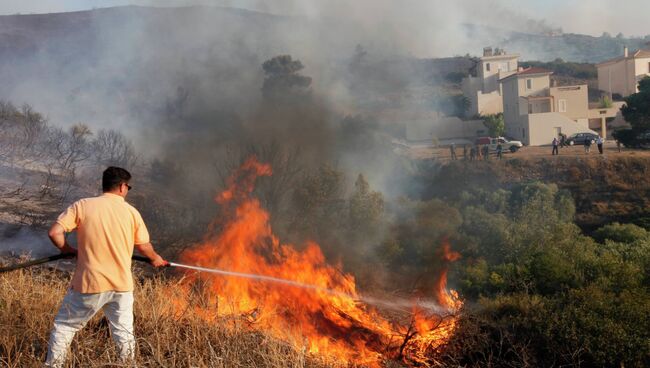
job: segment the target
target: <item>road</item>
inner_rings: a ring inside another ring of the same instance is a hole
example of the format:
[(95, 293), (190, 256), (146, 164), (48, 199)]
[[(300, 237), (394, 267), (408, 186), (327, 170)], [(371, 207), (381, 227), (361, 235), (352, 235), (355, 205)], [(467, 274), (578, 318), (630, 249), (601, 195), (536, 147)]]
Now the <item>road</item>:
[[(563, 157), (594, 157), (601, 156), (598, 152), (597, 146), (594, 143), (589, 154), (585, 153), (584, 146), (570, 146), (559, 149), (559, 155), (555, 156), (551, 156), (552, 146), (544, 146), (524, 147), (515, 153), (506, 152), (504, 155), (504, 160), (516, 158), (521, 159), (525, 159), (548, 158), (555, 157), (560, 160)], [(417, 146), (407, 148), (402, 148), (400, 152), (414, 159), (434, 159), (446, 161), (450, 160), (450, 151), (448, 147), (440, 148)], [(618, 152), (615, 142), (607, 142), (604, 146), (604, 151), (602, 156), (628, 157), (650, 157), (650, 150), (641, 150), (621, 148), (621, 152)], [(459, 160), (463, 158), (463, 147), (459, 145), (456, 149), (456, 154)], [(493, 153), (492, 158), (496, 158)]]

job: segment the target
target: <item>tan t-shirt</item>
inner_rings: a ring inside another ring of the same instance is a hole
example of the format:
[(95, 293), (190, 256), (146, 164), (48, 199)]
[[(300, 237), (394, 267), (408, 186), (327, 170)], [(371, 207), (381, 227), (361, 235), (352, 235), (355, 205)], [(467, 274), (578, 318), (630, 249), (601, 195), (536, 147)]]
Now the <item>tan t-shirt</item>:
[(139, 212), (119, 195), (105, 193), (98, 197), (82, 199), (74, 203), (69, 207), (58, 217), (57, 221), (67, 233), (77, 228), (78, 250), (76, 268), (71, 285), (74, 290), (81, 293), (95, 293), (107, 291), (116, 291), (121, 292), (133, 290), (133, 281), (131, 269), (131, 259), (133, 252), (134, 244), (144, 244), (150, 241), (149, 234)]

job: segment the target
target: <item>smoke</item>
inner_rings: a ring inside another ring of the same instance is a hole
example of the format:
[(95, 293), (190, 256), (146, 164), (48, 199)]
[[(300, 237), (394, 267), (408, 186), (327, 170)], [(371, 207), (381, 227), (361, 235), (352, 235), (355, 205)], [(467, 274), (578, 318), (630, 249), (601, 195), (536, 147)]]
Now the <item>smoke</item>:
[[(372, 55), (379, 57), (407, 56), (436, 57), (469, 53), (476, 54), (501, 35), (483, 35), (467, 31), (466, 24), (503, 25), (502, 18), (510, 19), (512, 28), (522, 28), (527, 19), (498, 3), (410, 1), (405, 4), (383, 0), (354, 2), (332, 1), (228, 1), (221, 4), (247, 7), (264, 13), (214, 7), (160, 8), (126, 7), (65, 14), (6, 17), (0, 23), (0, 53), (3, 61), (0, 72), (5, 85), (0, 97), (20, 103), (25, 102), (46, 113), (56, 124), (67, 125), (82, 122), (94, 127), (111, 127), (128, 131), (146, 151), (157, 150), (159, 119), (169, 116), (169, 108), (181, 102), (184, 109), (202, 109), (227, 110), (241, 116), (256, 110), (262, 78), (260, 63), (276, 55), (289, 54), (303, 62), (317, 92), (339, 103), (352, 100), (342, 69), (350, 59), (356, 45), (361, 44)], [(142, 5), (173, 6), (200, 4), (194, 1), (140, 1)], [(479, 21), (473, 14), (483, 14)]]
[[(120, 130), (130, 136), (146, 160), (159, 162), (151, 174), (166, 195), (192, 200), (199, 208), (213, 205), (208, 201), (224, 176), (252, 152), (273, 164), (276, 175), (266, 186), (266, 205), (281, 213), (290, 195), (283, 188), (295, 186), (300, 175), (305, 175), (327, 163), (345, 172), (349, 192), (358, 173), (364, 173), (372, 189), (381, 191), (390, 199), (406, 193), (412, 169), (407, 161), (391, 151), (390, 140), (398, 128), (380, 124), (370, 111), (431, 109), (435, 96), (414, 104), (414, 94), (434, 95), (436, 69), (420, 59), (480, 52), (481, 48), (507, 36), (512, 30), (524, 29), (528, 32), (544, 32), (549, 26), (520, 12), (507, 1), (476, 2), (472, 1), (411, 0), (398, 3), (390, 0), (336, 1), (228, 1), (220, 4), (251, 9), (247, 10), (209, 6), (173, 8), (124, 7), (63, 14), (4, 17), (0, 23), (0, 79), (4, 80), (0, 97), (18, 103), (26, 102), (48, 115), (54, 125), (88, 124), (95, 130), (108, 127)], [(262, 63), (278, 55), (289, 55), (304, 65), (298, 76), (311, 78), (311, 84), (295, 96), (287, 88), (284, 101), (272, 101), (261, 92), (269, 75), (262, 70)], [(144, 5), (169, 6), (196, 5), (194, 1), (140, 2)], [(273, 196), (285, 198), (275, 204)]]
[(0, 223), (0, 241), (2, 245), (0, 251), (0, 255), (14, 254), (19, 255), (28, 254), (34, 257), (47, 256), (58, 253), (47, 237), (47, 233), (41, 229), (35, 229), (30, 227), (3, 223)]
[[(363, 1), (347, 2), (339, 0), (333, 1), (301, 0), (224, 0), (220, 1), (156, 0), (154, 1), (137, 1), (141, 5), (176, 6), (203, 4), (218, 4), (224, 6), (242, 8), (277, 14), (308, 15), (318, 17), (325, 14), (336, 17), (347, 17), (358, 20), (367, 20), (366, 24), (372, 25), (399, 20), (402, 15), (406, 15), (404, 24), (410, 29), (435, 20), (444, 25), (459, 20), (467, 23), (488, 25), (507, 29), (535, 33), (561, 28), (568, 32), (588, 34), (597, 36), (606, 31), (615, 34), (622, 32), (627, 35), (642, 36), (649, 33), (644, 24), (644, 15), (650, 11), (650, 4), (640, 0), (627, 1), (617, 5), (616, 11), (612, 11), (611, 0), (597, 0), (588, 2), (551, 0), (522, 2), (517, 0), (492, 0), (488, 1), (464, 0), (451, 2), (439, 0), (394, 2), (388, 1)], [(432, 11), (442, 14), (443, 22), (429, 16)]]
[[(243, 6), (253, 10), (199, 6), (176, 8), (121, 7), (73, 13), (3, 17), (0, 27), (0, 77), (4, 83), (0, 98), (33, 105), (36, 110), (47, 114), (54, 125), (88, 124), (95, 130), (112, 127), (128, 135), (147, 161), (160, 160), (163, 169), (153, 173), (171, 195), (191, 196), (204, 206), (229, 168), (237, 166), (245, 154), (256, 153), (276, 166), (284, 164), (286, 177), (297, 180), (291, 169), (299, 167), (304, 175), (327, 163), (345, 172), (349, 191), (358, 173), (364, 173), (372, 189), (381, 191), (389, 198), (403, 194), (408, 185), (410, 165), (390, 150), (391, 127), (380, 126), (367, 111), (391, 108), (422, 109), (431, 101), (413, 107), (413, 90), (433, 88), (430, 76), (434, 71), (416, 58), (476, 53), (486, 44), (480, 37), (467, 35), (465, 23), (497, 24), (500, 17), (520, 18), (508, 8), (493, 4), (474, 4), (470, 2), (410, 1), (398, 5), (390, 0), (349, 2), (337, 1), (326, 2), (303, 1), (229, 2), (222, 5)], [(290, 55), (305, 66), (299, 73), (312, 79), (305, 98), (292, 98), (279, 105), (262, 95), (265, 76), (261, 63), (278, 55)], [(357, 45), (361, 45), (367, 54), (355, 72), (351, 66)], [(141, 2), (143, 5), (193, 5), (197, 2)], [(277, 194), (279, 183), (269, 183), (269, 198)], [(473, 15), (477, 13), (486, 13), (478, 23)]]

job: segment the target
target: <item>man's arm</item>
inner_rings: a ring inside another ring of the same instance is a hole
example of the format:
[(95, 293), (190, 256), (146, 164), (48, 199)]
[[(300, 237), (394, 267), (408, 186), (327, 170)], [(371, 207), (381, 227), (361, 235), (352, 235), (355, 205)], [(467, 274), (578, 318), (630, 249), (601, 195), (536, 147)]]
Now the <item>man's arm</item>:
[(165, 261), (158, 253), (156, 253), (151, 243), (147, 242), (142, 244), (136, 244), (135, 247), (138, 251), (140, 253), (150, 259), (150, 264), (155, 267), (163, 267), (169, 265), (169, 262)]
[(49, 237), (54, 246), (55, 246), (59, 249), (61, 253), (68, 253), (77, 254), (77, 249), (73, 248), (66, 242), (65, 237), (65, 231), (62, 225), (58, 223), (54, 223), (48, 232)]

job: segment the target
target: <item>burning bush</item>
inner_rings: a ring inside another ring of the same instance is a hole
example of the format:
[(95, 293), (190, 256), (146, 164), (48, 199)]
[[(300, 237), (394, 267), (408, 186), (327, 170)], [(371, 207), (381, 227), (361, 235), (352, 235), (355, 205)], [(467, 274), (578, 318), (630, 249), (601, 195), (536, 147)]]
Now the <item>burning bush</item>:
[[(206, 274), (188, 274), (182, 291), (172, 299), (177, 313), (189, 310), (214, 323), (235, 318), (248, 320), (252, 328), (263, 331), (310, 352), (333, 357), (340, 361), (377, 367), (383, 360), (392, 358), (412, 362), (425, 363), (434, 356), (453, 332), (456, 319), (452, 314), (462, 306), (456, 296), (449, 295), (446, 289), (446, 267), (435, 283), (437, 287), (432, 292), (440, 305), (434, 308), (392, 298), (387, 300), (363, 297), (357, 290), (354, 277), (327, 263), (318, 245), (309, 241), (299, 250), (289, 244), (283, 244), (272, 231), (268, 214), (261, 206), (259, 200), (251, 196), (257, 176), (271, 176), (271, 167), (250, 158), (228, 181), (228, 186), (215, 200), (221, 205), (222, 213), (212, 226), (204, 241), (182, 253), (181, 257), (187, 263), (215, 269), (248, 274), (248, 278), (227, 278)], [(388, 319), (369, 304), (400, 309), (411, 307), (413, 312), (406, 324)], [(190, 303), (192, 290), (202, 289), (201, 297), (209, 299), (199, 305)], [(447, 263), (460, 257), (445, 246), (440, 255)]]

